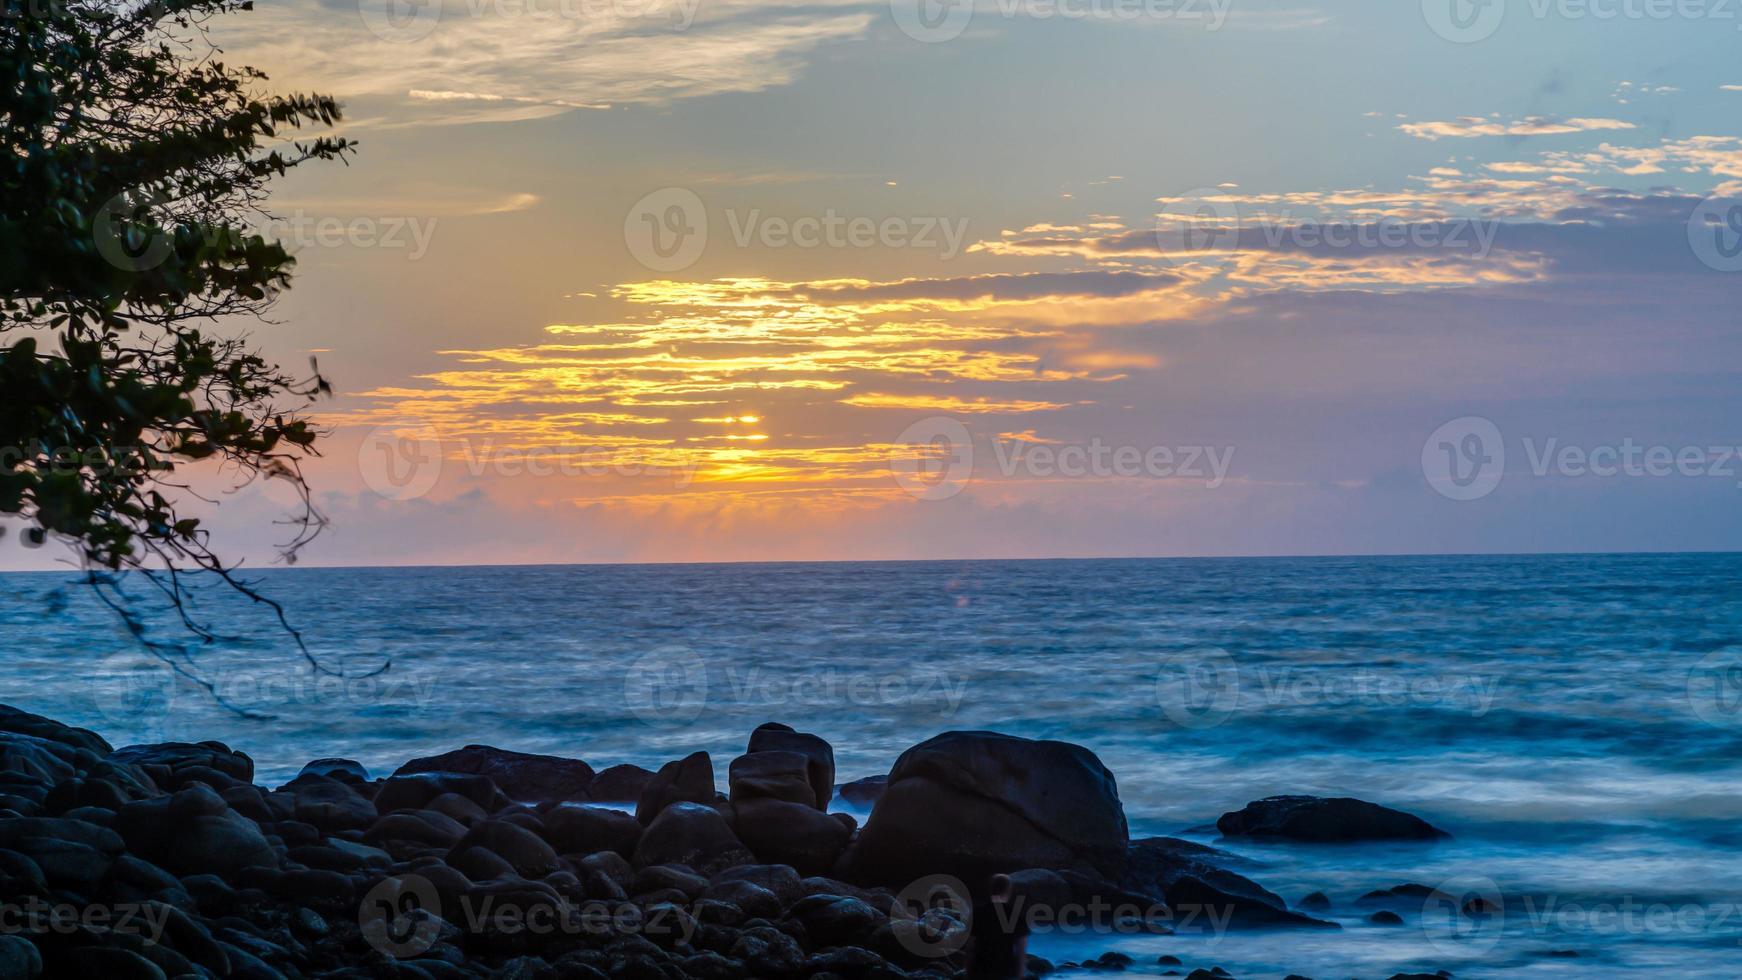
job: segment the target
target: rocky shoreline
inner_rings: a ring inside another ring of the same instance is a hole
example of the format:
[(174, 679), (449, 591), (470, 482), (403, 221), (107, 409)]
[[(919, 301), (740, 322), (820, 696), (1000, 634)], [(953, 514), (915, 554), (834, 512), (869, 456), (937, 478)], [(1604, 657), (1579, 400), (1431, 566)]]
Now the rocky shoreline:
[[(1114, 776), (1084, 747), (981, 732), (949, 732), (912, 747), (887, 774), (838, 784), (832, 747), (823, 739), (773, 722), (756, 729), (726, 771), (729, 792), (719, 793), (714, 760), (700, 751), (653, 771), (473, 746), (409, 762), (382, 779), (347, 759), (316, 760), (275, 790), (255, 785), (252, 759), (216, 741), (113, 747), (94, 733), (0, 705), (0, 980), (100, 976), (112, 980), (182, 977), (543, 978), (938, 978), (962, 976), (976, 943), (1066, 925), (1116, 936), (1270, 928), (1333, 929), (1315, 895), (1295, 907), (1229, 867), (1229, 854), (1176, 838), (1130, 839)], [(1222, 834), (1316, 843), (1380, 840), (1432, 841), (1445, 835), (1416, 817), (1360, 801), (1276, 796), (1222, 817)], [(1030, 959), (1030, 973), (1132, 970), (1131, 957), (1109, 951), (1080, 964)], [(1229, 972), (1163, 955), (1147, 972), (1227, 980)], [(993, 874), (1010, 877), (1009, 897), (995, 902), (982, 892)], [(828, 807), (836, 797), (872, 812), (865, 823)]]

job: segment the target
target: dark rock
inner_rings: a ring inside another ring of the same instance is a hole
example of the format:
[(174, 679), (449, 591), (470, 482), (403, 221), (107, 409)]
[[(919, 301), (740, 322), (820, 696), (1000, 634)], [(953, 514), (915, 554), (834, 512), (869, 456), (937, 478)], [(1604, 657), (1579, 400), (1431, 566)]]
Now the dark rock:
[(851, 828), (831, 816), (803, 804), (771, 799), (753, 799), (734, 806), (737, 837), (764, 863), (791, 865), (802, 875), (822, 874), (832, 869), (845, 849), (851, 836)]
[(36, 980), (43, 973), (43, 963), (36, 946), (27, 939), (14, 935), (0, 934), (0, 976), (13, 980)]
[(1310, 911), (1328, 911), (1332, 906), (1331, 900), (1323, 892), (1313, 892), (1306, 896), (1298, 903), (1298, 907)]
[(655, 773), (638, 766), (624, 764), (609, 767), (597, 773), (589, 788), (589, 797), (593, 802), (610, 803), (634, 803), (639, 800), (649, 781), (653, 779)]
[(0, 732), (11, 732), (87, 751), (105, 757), (114, 751), (111, 745), (93, 732), (71, 726), (6, 705), (0, 705)]
[(1241, 810), (1224, 814), (1217, 822), (1217, 829), (1225, 836), (1267, 837), (1309, 843), (1343, 843), (1392, 840), (1431, 841), (1445, 838), (1449, 835), (1412, 815), (1364, 801), (1348, 798), (1322, 798), (1306, 796), (1279, 796), (1253, 802)]
[(280, 860), (255, 823), (229, 809), (225, 802), (210, 790), (195, 785), (170, 796), (130, 803), (118, 812), (115, 827), (131, 851), (177, 875), (209, 873), (226, 874), (253, 867), (276, 867)]
[(254, 766), (251, 758), (245, 754), (231, 749), (221, 742), (206, 741), (198, 743), (164, 743), (128, 746), (114, 751), (110, 756), (111, 761), (147, 768), (160, 767), (173, 771), (190, 768), (200, 768), (214, 770), (241, 783), (253, 783)]
[(125, 949), (91, 946), (68, 948), (55, 957), (55, 972), (59, 975), (93, 978), (100, 977), (106, 980), (166, 980), (166, 974), (161, 968), (142, 955)]
[(765, 864), (736, 866), (720, 872), (713, 877), (712, 883), (716, 884), (731, 881), (747, 881), (766, 889), (777, 897), (784, 908), (807, 894), (803, 880), (794, 868), (786, 865)]
[(346, 830), (364, 830), (373, 825), (379, 816), (375, 803), (361, 795), (350, 785), (327, 777), (311, 776), (294, 788), (294, 818), (327, 832)]
[(311, 775), (324, 777), (350, 784), (364, 784), (369, 782), (370, 778), (366, 768), (354, 760), (334, 758), (312, 760), (299, 771), (298, 778)]
[(457, 793), (485, 810), (493, 810), (497, 789), (490, 777), (476, 774), (423, 772), (390, 777), (382, 783), (373, 800), (378, 811), (384, 815), (400, 809), (418, 810), (437, 797), (447, 793)]
[(779, 898), (772, 892), (750, 881), (738, 880), (720, 880), (709, 884), (701, 894), (702, 900), (726, 903), (736, 907), (748, 917), (759, 917), (773, 920), (780, 915), (783, 906)]
[(656, 864), (644, 868), (635, 874), (628, 886), (635, 895), (647, 895), (662, 891), (677, 891), (687, 900), (696, 898), (704, 891), (709, 882), (707, 878), (697, 874), (686, 866), (671, 864)]
[(511, 822), (500, 820), (488, 820), (477, 825), (456, 843), (449, 856), (449, 862), (453, 863), (456, 856), (470, 849), (483, 848), (503, 859), (517, 874), (530, 879), (543, 877), (559, 869), (561, 865), (554, 849), (536, 834)]
[(601, 851), (612, 851), (627, 857), (632, 855), (642, 833), (642, 826), (632, 814), (610, 808), (571, 803), (565, 803), (545, 812), (544, 819), (547, 839), (558, 852), (589, 854)]
[(1368, 922), (1375, 925), (1388, 926), (1399, 926), (1404, 924), (1402, 918), (1396, 913), (1389, 910), (1380, 910), (1367, 917)]
[(888, 787), (844, 860), (850, 879), (901, 883), (936, 873), (949, 873), (965, 881), (983, 880), (988, 874), (1034, 868), (1073, 869), (1117, 880), (1126, 861), (1127, 828), (1114, 777), (1088, 749), (1062, 742), (1029, 740), (988, 732), (948, 732), (910, 749), (898, 759), (889, 776)]
[(466, 773), (487, 776), (512, 799), (523, 802), (585, 800), (594, 776), (593, 768), (581, 760), (516, 752), (482, 745), (471, 745), (436, 756), (411, 760), (397, 770), (395, 775), (437, 772)]
[(795, 939), (771, 927), (751, 927), (742, 931), (727, 955), (743, 961), (756, 964), (760, 975), (764, 973), (775, 976), (796, 973), (805, 961), (803, 950)]
[(635, 817), (642, 825), (647, 826), (667, 807), (676, 803), (714, 804), (718, 797), (711, 757), (705, 752), (696, 752), (682, 759), (667, 763), (648, 782), (638, 800)]
[(887, 774), (862, 778), (842, 785), (837, 790), (840, 799), (853, 806), (869, 809), (874, 806), (884, 793), (888, 780)]
[(1297, 926), (1336, 928), (1333, 924), (1289, 910), (1282, 899), (1251, 880), (1206, 861), (1206, 852), (1212, 856), (1216, 851), (1170, 838), (1152, 838), (1132, 842), (1129, 849), (1128, 867), (1119, 884), (1140, 894), (1159, 894), (1167, 900), (1181, 931), (1211, 931), (1221, 924), (1239, 927)]
[(846, 945), (863, 941), (889, 920), (887, 915), (861, 899), (838, 895), (813, 895), (792, 903), (790, 916), (804, 925), (807, 935), (821, 945)]
[(706, 876), (735, 865), (756, 863), (754, 856), (734, 834), (725, 817), (711, 807), (695, 803), (679, 802), (665, 807), (647, 828), (636, 848), (633, 860), (639, 866), (676, 863), (688, 865)]
[(443, 793), (428, 801), (422, 809), (445, 815), (466, 826), (470, 826), (490, 816), (485, 809), (467, 798), (456, 793)]
[(826, 809), (831, 799), (835, 776), (834, 756), (831, 744), (816, 735), (798, 732), (788, 726), (778, 723), (765, 723), (752, 733), (747, 746), (747, 754), (775, 751), (795, 752), (806, 757), (808, 761), (807, 769), (817, 809)]
[(807, 756), (791, 751), (763, 751), (740, 756), (730, 764), (728, 778), (730, 799), (735, 804), (754, 799), (779, 800), (816, 808), (816, 794), (811, 784), (809, 772), (811, 761)]

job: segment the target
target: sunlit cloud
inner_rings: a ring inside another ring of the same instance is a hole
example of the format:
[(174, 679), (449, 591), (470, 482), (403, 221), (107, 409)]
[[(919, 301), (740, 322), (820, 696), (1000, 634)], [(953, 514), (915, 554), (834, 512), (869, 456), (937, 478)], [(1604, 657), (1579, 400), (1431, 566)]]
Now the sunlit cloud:
[(1406, 134), (1425, 140), (1503, 136), (1518, 137), (1544, 136), (1608, 130), (1630, 130), (1636, 128), (1634, 123), (1606, 118), (1578, 118), (1558, 119), (1546, 117), (1529, 117), (1510, 121), (1474, 116), (1448, 121), (1428, 121), (1402, 124), (1397, 128)]

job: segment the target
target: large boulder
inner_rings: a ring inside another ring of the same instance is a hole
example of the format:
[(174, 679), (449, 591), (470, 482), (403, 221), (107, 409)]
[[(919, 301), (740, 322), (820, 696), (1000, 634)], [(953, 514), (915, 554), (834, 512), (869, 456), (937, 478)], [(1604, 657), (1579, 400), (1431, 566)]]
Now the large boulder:
[(307, 775), (299, 778), (293, 786), (279, 793), (291, 795), (294, 819), (307, 823), (323, 831), (364, 830), (374, 824), (379, 815), (374, 803), (360, 794), (348, 784), (322, 776)]
[(753, 798), (734, 803), (737, 837), (764, 863), (792, 866), (801, 875), (820, 875), (831, 871), (851, 838), (852, 826), (844, 820), (818, 810), (807, 804), (772, 798)]
[(414, 759), (397, 769), (395, 775), (435, 772), (464, 773), (488, 776), (508, 796), (515, 801), (535, 803), (588, 799), (587, 792), (594, 778), (594, 770), (584, 761), (551, 756), (522, 753), (481, 745), (469, 745), (464, 748), (429, 757)]
[(816, 808), (816, 793), (810, 782), (810, 761), (805, 755), (788, 751), (762, 751), (748, 754), (733, 760), (729, 768), (728, 781), (731, 801), (735, 804), (754, 799), (782, 800)]
[(1307, 796), (1277, 796), (1253, 802), (1241, 810), (1223, 814), (1217, 822), (1217, 828), (1223, 836), (1270, 838), (1308, 843), (1347, 843), (1381, 841), (1433, 841), (1451, 836), (1415, 816), (1365, 801), (1348, 798), (1323, 798)]
[(775, 751), (798, 753), (807, 759), (807, 772), (818, 809), (826, 809), (831, 799), (835, 776), (835, 766), (832, 746), (819, 736), (796, 731), (787, 725), (771, 722), (762, 725), (753, 731), (746, 750), (747, 754)]
[(490, 777), (476, 774), (437, 772), (426, 772), (392, 776), (381, 783), (372, 800), (380, 813), (385, 814), (398, 810), (419, 810), (436, 798), (449, 793), (464, 797), (486, 811), (493, 810), (498, 790)]
[(682, 802), (704, 804), (712, 804), (719, 798), (711, 758), (707, 752), (698, 751), (682, 759), (665, 764), (647, 784), (637, 802), (636, 817), (644, 826), (650, 824), (668, 806)]
[(254, 764), (250, 757), (218, 741), (206, 741), (198, 743), (162, 743), (127, 746), (114, 751), (110, 757), (112, 761), (138, 766), (149, 773), (174, 772), (189, 770), (215, 771), (230, 779), (243, 783), (252, 783), (254, 775)]
[(869, 809), (880, 799), (887, 786), (888, 775), (879, 775), (866, 777), (843, 784), (837, 788), (837, 794), (841, 800), (851, 806)]
[(598, 772), (589, 788), (589, 797), (593, 802), (610, 803), (637, 803), (648, 783), (656, 776), (653, 772), (638, 766), (626, 764), (612, 766)]
[(1127, 826), (1114, 777), (1090, 750), (1065, 742), (1029, 740), (992, 732), (947, 732), (910, 749), (895, 762), (884, 793), (845, 859), (844, 871), (850, 880), (896, 884), (941, 872), (975, 883), (992, 874), (1034, 868), (1078, 871), (1117, 880), (1126, 863)]
[(114, 829), (125, 839), (129, 851), (179, 876), (209, 873), (227, 875), (248, 867), (278, 867), (278, 855), (253, 822), (230, 809), (223, 799), (203, 785), (193, 785), (172, 795), (130, 803), (117, 812)]
[(517, 874), (528, 879), (539, 879), (562, 868), (558, 856), (549, 844), (532, 831), (506, 820), (486, 820), (470, 830), (453, 848), (448, 857), (448, 864), (454, 865), (457, 858), (469, 850), (478, 849), (487, 850), (503, 861)]
[(753, 855), (737, 837), (727, 819), (715, 808), (697, 803), (679, 802), (664, 808), (647, 827), (634, 851), (633, 863), (638, 867), (667, 864), (683, 864), (705, 875), (712, 875), (723, 869), (740, 865), (757, 863)]
[(633, 815), (613, 808), (566, 803), (548, 810), (543, 817), (547, 839), (560, 853), (585, 855), (605, 851), (613, 851), (625, 857), (631, 857), (644, 829)]

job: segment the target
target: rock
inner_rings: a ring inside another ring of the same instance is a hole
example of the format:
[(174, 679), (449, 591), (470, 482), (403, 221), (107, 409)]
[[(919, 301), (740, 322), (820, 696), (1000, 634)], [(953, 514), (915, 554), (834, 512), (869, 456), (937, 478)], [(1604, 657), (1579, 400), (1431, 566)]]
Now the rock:
[(125, 949), (90, 946), (68, 948), (56, 958), (56, 974), (91, 978), (101, 977), (107, 980), (166, 980), (166, 974), (161, 968), (143, 956)]
[(1404, 924), (1403, 919), (1396, 913), (1389, 910), (1379, 910), (1368, 916), (1367, 921), (1372, 924), (1383, 926), (1400, 926)]
[(1132, 842), (1121, 885), (1137, 893), (1161, 894), (1171, 908), (1181, 931), (1210, 931), (1220, 923), (1245, 928), (1288, 926), (1338, 928), (1333, 924), (1289, 910), (1281, 898), (1247, 878), (1211, 863), (1208, 858), (1219, 851), (1171, 838), (1152, 838)]
[(1304, 897), (1298, 904), (1298, 907), (1310, 911), (1328, 911), (1332, 906), (1330, 899), (1323, 892), (1314, 892)]
[(361, 795), (350, 785), (327, 777), (311, 775), (303, 779), (294, 789), (293, 817), (326, 832), (368, 829), (379, 817), (375, 803)]
[(609, 767), (598, 772), (589, 788), (588, 796), (593, 802), (608, 803), (634, 803), (638, 801), (648, 782), (654, 777), (654, 773), (639, 766), (623, 764)]
[(594, 777), (593, 768), (581, 760), (516, 752), (482, 745), (471, 745), (436, 756), (411, 760), (397, 770), (395, 775), (435, 772), (467, 773), (487, 776), (511, 799), (522, 802), (585, 800)]
[(851, 830), (846, 824), (805, 804), (774, 799), (752, 799), (734, 804), (737, 837), (764, 863), (789, 865), (802, 875), (822, 874), (832, 869), (849, 842)]
[(877, 929), (888, 921), (889, 916), (859, 898), (826, 894), (809, 896), (793, 904), (790, 910), (790, 916), (804, 925), (806, 935), (820, 945), (847, 945), (866, 941)]
[(466, 834), (466, 828), (451, 818), (432, 811), (419, 810), (389, 814), (382, 817), (364, 833), (365, 843), (378, 845), (388, 841), (411, 842), (431, 847), (450, 848)]
[(388, 777), (382, 784), (372, 800), (378, 811), (384, 815), (397, 810), (420, 810), (432, 800), (446, 793), (456, 793), (487, 811), (493, 809), (498, 789), (489, 777), (476, 774), (425, 772)]
[(253, 783), (254, 767), (251, 757), (231, 749), (222, 742), (206, 741), (198, 743), (163, 743), (128, 746), (114, 751), (110, 756), (112, 761), (139, 766), (149, 771), (155, 766), (174, 771), (192, 767), (214, 770), (238, 782)]
[[(36, 980), (43, 973), (43, 963), (36, 946), (27, 939), (14, 935), (0, 934), (0, 976), (13, 980)], [(0, 717), (0, 723), (4, 723), (4, 719)]]
[(453, 862), (455, 856), (472, 848), (484, 848), (503, 859), (517, 874), (529, 879), (541, 878), (561, 868), (557, 854), (550, 845), (533, 832), (508, 821), (500, 820), (488, 820), (477, 825), (456, 843), (449, 856), (449, 862)]
[(783, 907), (779, 898), (772, 892), (751, 881), (724, 879), (709, 883), (700, 896), (703, 901), (722, 902), (733, 906), (749, 917), (758, 917), (772, 920), (779, 917)]
[(874, 806), (884, 793), (888, 780), (887, 775), (865, 777), (842, 785), (837, 790), (837, 795), (845, 802), (853, 806), (868, 809)]
[(758, 727), (751, 735), (747, 748), (747, 754), (775, 751), (795, 752), (806, 757), (808, 761), (807, 769), (817, 808), (826, 810), (831, 798), (835, 776), (834, 754), (831, 745), (819, 736), (798, 732), (786, 725), (771, 722)]
[(759, 975), (778, 976), (797, 973), (805, 960), (804, 952), (796, 940), (772, 927), (753, 927), (745, 929), (740, 933), (727, 955), (757, 966)]
[(221, 875), (252, 867), (278, 867), (279, 857), (254, 823), (231, 810), (217, 794), (201, 786), (193, 786), (169, 796), (130, 803), (117, 812), (115, 829), (125, 841), (129, 850), (177, 875), (212, 873)]
[(632, 814), (608, 808), (566, 802), (546, 812), (544, 818), (547, 839), (559, 853), (591, 854), (601, 851), (613, 851), (627, 858), (632, 855), (642, 833), (642, 826)]
[(718, 797), (711, 757), (705, 752), (696, 752), (684, 758), (665, 764), (647, 784), (637, 803), (636, 818), (644, 826), (651, 824), (664, 808), (676, 803), (713, 804)]
[(6, 705), (0, 705), (0, 732), (10, 732), (87, 751), (100, 756), (107, 756), (113, 752), (112, 746), (93, 732), (71, 726)]
[(1415, 816), (1368, 802), (1349, 798), (1322, 798), (1306, 796), (1279, 796), (1253, 802), (1241, 810), (1224, 814), (1217, 822), (1217, 828), (1224, 836), (1273, 838), (1309, 843), (1343, 843), (1381, 841), (1429, 841), (1443, 839), (1450, 836)]
[(305, 776), (321, 776), (350, 784), (361, 784), (370, 782), (370, 778), (366, 768), (355, 760), (332, 758), (311, 761), (302, 768), (297, 778)]
[(754, 856), (734, 834), (726, 819), (714, 808), (695, 803), (679, 802), (665, 807), (647, 827), (634, 852), (633, 862), (640, 867), (663, 864), (685, 864), (706, 876), (736, 865), (756, 863)]
[(728, 780), (730, 800), (735, 804), (753, 799), (781, 800), (817, 809), (815, 791), (810, 782), (810, 759), (805, 755), (788, 751), (762, 751), (741, 756), (730, 763)]
[(1030, 740), (988, 732), (950, 732), (911, 748), (895, 762), (885, 792), (844, 861), (850, 881), (909, 882), (930, 874), (949, 873), (965, 881), (980, 881), (990, 874), (1033, 868), (1078, 870), (1117, 880), (1126, 862), (1127, 828), (1114, 777), (1088, 749), (1062, 742)]
[(712, 883), (732, 881), (748, 881), (768, 890), (778, 898), (783, 907), (806, 895), (803, 881), (794, 868), (784, 865), (743, 865), (721, 871), (713, 877)]

